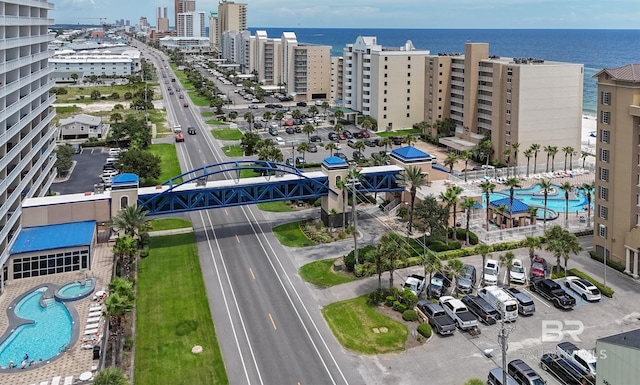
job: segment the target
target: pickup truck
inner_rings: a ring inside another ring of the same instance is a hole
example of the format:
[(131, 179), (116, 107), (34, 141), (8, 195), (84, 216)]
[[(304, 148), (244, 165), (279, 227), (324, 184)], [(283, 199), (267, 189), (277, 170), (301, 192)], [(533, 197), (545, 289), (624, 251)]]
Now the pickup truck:
[(574, 363), (555, 354), (546, 353), (541, 358), (540, 365), (543, 370), (552, 374), (563, 384), (568, 385), (594, 385), (595, 381), (592, 377), (587, 375), (581, 370)]
[(567, 310), (572, 309), (576, 304), (576, 299), (566, 293), (558, 283), (550, 279), (539, 279), (537, 280), (532, 280), (530, 286), (531, 291), (539, 294), (546, 299), (554, 304), (555, 307)]
[(457, 327), (463, 330), (478, 329), (478, 322), (476, 316), (469, 311), (462, 301), (450, 296), (443, 296), (439, 298), (439, 303), (445, 311), (454, 321)]
[(413, 274), (406, 278), (405, 282), (400, 285), (404, 289), (408, 288), (411, 292), (417, 296), (421, 294), (424, 289), (425, 283), (425, 277), (417, 274)]
[(570, 342), (563, 342), (556, 345), (557, 355), (572, 362), (587, 374), (596, 377), (596, 357), (592, 353), (587, 350), (578, 348), (576, 345)]
[(457, 328), (453, 319), (447, 315), (443, 308), (439, 304), (433, 303), (430, 301), (422, 300), (417, 303), (418, 315), (423, 321), (427, 319), (429, 324), (435, 332), (441, 335), (450, 335), (454, 333)]

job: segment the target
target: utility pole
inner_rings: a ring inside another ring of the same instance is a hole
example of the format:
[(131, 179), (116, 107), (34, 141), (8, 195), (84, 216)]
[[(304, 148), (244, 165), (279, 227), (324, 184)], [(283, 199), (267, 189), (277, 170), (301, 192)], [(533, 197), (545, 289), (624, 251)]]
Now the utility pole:
[(498, 337), (498, 341), (502, 349), (501, 351), (502, 357), (502, 372), (503, 376), (502, 383), (507, 385), (507, 361), (508, 339), (509, 335), (513, 328), (505, 328), (505, 309), (503, 305), (498, 301), (497, 304), (501, 310), (501, 328)]
[(356, 188), (355, 190), (357, 176), (357, 172), (355, 168), (350, 168), (348, 175), (351, 185), (352, 189), (352, 212), (353, 222), (354, 230), (353, 228), (354, 250), (355, 264), (354, 269), (355, 273), (357, 266), (359, 263), (359, 255), (357, 237), (357, 222), (356, 199)]

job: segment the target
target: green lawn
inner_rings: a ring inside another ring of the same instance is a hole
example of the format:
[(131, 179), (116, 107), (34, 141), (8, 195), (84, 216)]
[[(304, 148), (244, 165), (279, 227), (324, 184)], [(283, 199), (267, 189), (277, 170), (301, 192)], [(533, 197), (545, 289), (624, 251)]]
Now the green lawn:
[(201, 116), (206, 117), (212, 117), (214, 115), (212, 111), (203, 111), (202, 113), (201, 111)]
[(224, 128), (220, 128), (211, 130), (212, 135), (219, 140), (225, 140), (229, 141), (236, 140), (242, 140), (242, 132), (237, 129)]
[(173, 229), (189, 228), (192, 226), (190, 221), (185, 219), (177, 218), (166, 218), (160, 219), (151, 220), (151, 227), (152, 231), (172, 230)]
[(260, 203), (257, 205), (259, 209), (263, 211), (274, 212), (289, 212), (293, 211), (289, 204), (288, 205), (286, 201), (277, 201), (273, 202), (270, 202)]
[[(161, 174), (157, 182), (162, 183), (174, 177), (182, 174), (178, 160), (175, 146), (172, 144), (163, 143), (161, 144), (152, 144), (149, 149), (154, 154), (160, 157), (161, 161)], [(180, 183), (183, 178), (179, 178), (173, 183)]]
[(302, 279), (308, 282), (321, 287), (329, 287), (353, 281), (355, 278), (351, 276), (339, 274), (332, 271), (332, 267), (335, 259), (329, 259), (327, 260), (322, 260), (316, 261), (306, 264), (299, 269), (299, 273)]
[(239, 145), (233, 145), (231, 146), (223, 146), (222, 149), (225, 155), (229, 156), (230, 157), (240, 157), (244, 155), (244, 153), (242, 149)]
[(240, 178), (249, 178), (256, 177), (260, 176), (260, 174), (252, 169), (250, 168), (245, 168), (241, 170), (240, 171)]
[(201, 106), (201, 107), (210, 105), (210, 102), (206, 97), (198, 95), (199, 94), (195, 91), (189, 91), (188, 94), (193, 103), (197, 106)]
[(303, 247), (316, 245), (317, 243), (309, 239), (303, 232), (300, 227), (299, 222), (290, 222), (274, 227), (272, 230), (282, 245), (292, 247)]
[[(129, 92), (134, 93), (138, 90), (144, 88), (144, 83), (137, 83), (133, 85), (118, 85), (112, 86), (108, 85), (100, 86), (82, 86), (78, 87), (74, 86), (63, 87), (67, 90), (67, 94), (61, 95), (57, 95), (56, 99), (56, 103), (66, 103), (79, 101), (83, 103), (99, 102), (102, 100), (91, 100), (90, 97), (91, 92), (95, 90), (99, 91), (101, 95), (107, 97), (113, 93), (118, 93), (120, 97), (119, 103), (120, 102), (124, 104), (129, 102), (124, 100), (124, 93)], [(80, 96), (84, 96), (84, 100), (77, 100)], [(118, 101), (117, 99), (112, 101)]]
[(206, 124), (215, 125), (223, 125), (228, 123), (226, 123), (216, 119), (210, 119), (205, 121)]
[[(408, 330), (406, 326), (383, 315), (367, 304), (367, 295), (331, 304), (321, 310), (330, 328), (340, 343), (346, 348), (356, 352), (370, 355), (390, 353), (403, 351), (408, 334)], [(375, 329), (379, 330), (386, 327), (386, 332), (375, 333)]]
[[(151, 246), (150, 255), (139, 263), (136, 328), (136, 342), (134, 383), (140, 385), (173, 384), (228, 384), (228, 380), (218, 343), (215, 328), (211, 317), (193, 233), (151, 238)], [(203, 347), (202, 354), (194, 354), (190, 351), (195, 344)]]
[(381, 137), (402, 136), (409, 134), (420, 134), (423, 132), (419, 129), (409, 129), (405, 130), (400, 130), (388, 132), (386, 131), (376, 132), (377, 135)]

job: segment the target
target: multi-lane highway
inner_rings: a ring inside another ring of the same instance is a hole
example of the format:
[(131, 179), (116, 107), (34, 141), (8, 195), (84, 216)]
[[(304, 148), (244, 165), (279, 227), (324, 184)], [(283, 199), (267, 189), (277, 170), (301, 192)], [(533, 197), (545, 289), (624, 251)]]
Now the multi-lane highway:
[[(252, 206), (191, 212), (210, 307), (230, 384), (364, 384), (358, 372), (359, 358), (345, 351), (335, 340), (328, 328), (310, 292), (299, 278), (286, 249), (281, 246), (270, 231), (271, 225), (267, 223), (259, 210)], [(161, 84), (169, 121), (181, 124), (183, 128), (193, 126), (199, 128), (196, 135), (185, 134), (185, 142), (176, 144), (182, 170), (186, 171), (223, 161), (218, 142), (210, 135), (197, 110), (190, 102), (186, 109), (177, 94), (169, 95), (165, 86)], [(163, 71), (170, 73), (170, 69), (164, 69), (161, 53), (146, 48), (142, 53), (155, 63), (161, 80)]]

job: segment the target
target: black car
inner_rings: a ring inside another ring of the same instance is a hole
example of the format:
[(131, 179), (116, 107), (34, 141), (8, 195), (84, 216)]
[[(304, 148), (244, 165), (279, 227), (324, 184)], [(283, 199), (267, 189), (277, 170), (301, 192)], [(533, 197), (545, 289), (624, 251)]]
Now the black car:
[(352, 158), (356, 161), (358, 161), (365, 158), (364, 154), (358, 151), (354, 151), (352, 155)]
[(265, 108), (272, 109), (274, 109), (278, 107), (274, 104), (267, 104), (266, 103)]
[(295, 133), (295, 129), (293, 127), (289, 126), (285, 130), (287, 134), (293, 134)]
[(427, 296), (430, 298), (438, 298), (445, 294), (447, 289), (450, 285), (450, 279), (443, 274), (438, 272), (433, 275), (429, 284), (427, 288)]
[(196, 128), (192, 126), (190, 128), (189, 126), (187, 131), (189, 135), (195, 135), (196, 133)]
[(255, 122), (253, 125), (254, 129), (262, 129), (263, 127), (262, 123), (258, 122)]
[(374, 140), (369, 139), (365, 139), (364, 142), (365, 145), (369, 147), (374, 147), (376, 146), (376, 142), (375, 144)]
[(272, 108), (281, 109), (283, 108), (283, 105), (281, 104), (276, 104), (272, 105), (275, 106)]
[(334, 132), (329, 132), (328, 137), (329, 140), (333, 140), (332, 141), (337, 139), (337, 134)]
[(302, 128), (299, 126), (295, 126), (294, 129), (295, 132), (298, 133), (302, 133)]
[(301, 166), (306, 164), (306, 160), (301, 156), (299, 156), (295, 158), (296, 167), (297, 166)]
[(333, 156), (337, 157), (345, 161), (347, 161), (348, 158), (347, 157), (344, 153), (339, 152), (335, 152)]
[(481, 298), (467, 295), (462, 298), (462, 301), (472, 313), (473, 313), (484, 323), (488, 325), (492, 325), (496, 323), (500, 316), (497, 310), (494, 309), (488, 302)]
[(567, 310), (572, 309), (576, 304), (576, 299), (566, 293), (558, 283), (550, 279), (535, 279), (531, 281), (530, 288), (531, 291), (539, 294), (546, 299), (554, 304), (555, 307)]
[(296, 105), (296, 106), (301, 107), (306, 107), (307, 105), (307, 103), (303, 101), (299, 101), (301, 102), (297, 102)]
[(356, 133), (353, 133), (353, 138), (358, 139), (363, 139), (363, 137), (362, 133), (358, 132), (354, 132)]
[(320, 136), (316, 135), (310, 137), (310, 142), (322, 142), (322, 138)]
[(394, 145), (401, 145), (402, 143), (402, 137), (394, 136), (390, 138), (391, 139)]
[(302, 124), (302, 120), (298, 118), (294, 118), (293, 120), (293, 124), (297, 126)]
[(591, 385), (596, 384), (594, 380), (586, 375), (577, 365), (570, 361), (562, 358), (555, 354), (546, 353), (541, 358), (540, 365), (543, 370), (551, 373), (564, 384), (571, 385), (578, 385), (587, 384)]
[(345, 130), (341, 133), (348, 139), (353, 139), (353, 133), (347, 130)]

